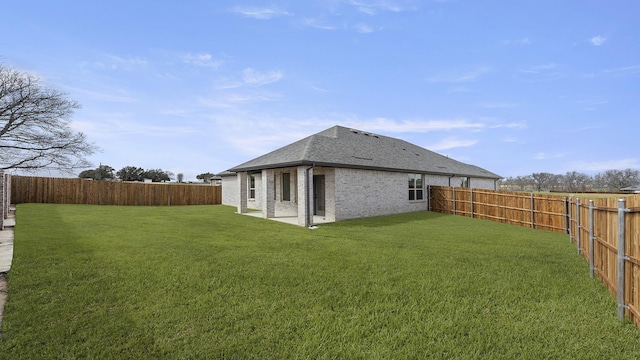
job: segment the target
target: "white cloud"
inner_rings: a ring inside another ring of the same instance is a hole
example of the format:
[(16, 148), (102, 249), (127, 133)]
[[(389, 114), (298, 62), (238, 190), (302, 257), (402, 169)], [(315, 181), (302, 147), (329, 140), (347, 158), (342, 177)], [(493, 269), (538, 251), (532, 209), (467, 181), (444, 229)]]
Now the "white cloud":
[(557, 70), (559, 67), (559, 65), (554, 63), (549, 63), (551, 64), (546, 64), (533, 66), (519, 69), (519, 72), (530, 74), (538, 74)]
[(631, 168), (631, 169), (640, 167), (640, 159), (627, 158), (629, 159), (623, 159), (603, 161), (598, 162), (590, 161), (580, 161), (572, 163), (571, 168), (574, 169), (578, 169), (578, 171), (594, 171), (594, 172), (610, 170), (615, 169), (626, 169)]
[(459, 130), (463, 129), (470, 130), (474, 130), (486, 128), (486, 124), (479, 122), (471, 122), (465, 119), (437, 120), (403, 120), (399, 121), (385, 118), (378, 118), (365, 120), (352, 117), (348, 118), (338, 122), (357, 129), (378, 132), (405, 133), (440, 131)]
[(599, 35), (597, 36), (595, 36), (589, 39), (590, 43), (595, 46), (600, 46), (604, 44), (607, 40), (608, 39), (604, 37)]
[(243, 70), (242, 76), (244, 83), (249, 85), (260, 86), (279, 81), (283, 76), (282, 71), (277, 71), (261, 72), (256, 70), (252, 68), (247, 68)]
[(542, 152), (538, 152), (534, 157), (535, 160), (545, 160), (561, 158), (565, 156), (565, 155), (560, 153), (556, 154), (550, 154)]
[(510, 108), (518, 106), (516, 105), (518, 104), (509, 103), (491, 102), (487, 102), (485, 103), (480, 103), (479, 106), (483, 108), (492, 109)]
[[(72, 122), (73, 128), (81, 131), (87, 134), (91, 139), (122, 139), (129, 136), (162, 137), (174, 138), (198, 133), (199, 129), (186, 126), (168, 126), (164, 124), (154, 124), (152, 125), (134, 121), (135, 114), (122, 112), (120, 113), (95, 113), (90, 115), (93, 120), (88, 120), (81, 118)], [(101, 121), (94, 121), (95, 117), (101, 119)], [(89, 117), (88, 114), (83, 117)]]
[(535, 81), (545, 81), (558, 79), (563, 77), (567, 74), (565, 74), (564, 66), (554, 63), (547, 63), (549, 64), (536, 65), (528, 67), (524, 67), (517, 70), (520, 78), (524, 80)]
[(149, 63), (147, 61), (141, 58), (137, 57), (122, 57), (114, 55), (105, 55), (105, 61), (98, 61), (93, 63), (93, 66), (99, 69), (114, 70), (126, 70), (128, 71), (146, 67)]
[(213, 59), (212, 55), (204, 53), (205, 54), (197, 54), (187, 53), (189, 54), (182, 55), (181, 58), (183, 62), (189, 64), (204, 67), (217, 68), (225, 63), (221, 60)]
[(125, 103), (135, 103), (139, 100), (134, 96), (126, 91), (122, 90), (97, 91), (93, 90), (82, 89), (76, 88), (68, 88), (75, 93), (80, 93), (85, 95), (92, 99), (96, 100), (112, 102)]
[(503, 46), (516, 46), (521, 45), (519, 46), (527, 45), (531, 44), (531, 40), (528, 38), (519, 38), (521, 39), (509, 40), (504, 40), (501, 42)]
[(200, 104), (207, 107), (218, 108), (226, 108), (228, 109), (235, 108), (240, 105), (268, 101), (278, 101), (281, 97), (277, 95), (264, 93), (242, 92), (239, 93), (234, 93), (223, 95), (217, 95), (212, 98), (198, 98), (199, 105)]
[(318, 19), (312, 18), (306, 18), (302, 20), (302, 25), (322, 30), (336, 30), (336, 27), (332, 25), (327, 24), (324, 22)]
[(632, 66), (622, 67), (618, 68), (614, 68), (608, 69), (603, 71), (604, 74), (612, 76), (635, 76), (640, 75), (640, 65), (634, 65)]
[(491, 71), (491, 68), (485, 66), (481, 66), (470, 70), (457, 72), (452, 72), (444, 74), (439, 74), (426, 79), (427, 81), (437, 83), (443, 82), (446, 83), (462, 83), (474, 81), (478, 79)]
[(376, 0), (377, 1), (361, 1), (351, 0), (350, 4), (356, 7), (359, 12), (369, 15), (375, 15), (380, 12), (384, 11), (391, 12), (399, 12), (409, 10), (415, 8), (408, 5), (402, 3), (409, 3), (406, 1)]
[(437, 143), (436, 143), (426, 147), (433, 151), (439, 151), (462, 147), (469, 147), (474, 145), (478, 143), (478, 140), (464, 139), (460, 139), (453, 137), (443, 139)]
[(359, 33), (365, 34), (374, 32), (376, 30), (371, 26), (363, 23), (359, 23), (353, 26), (353, 28)]
[(263, 20), (271, 19), (271, 18), (283, 16), (289, 16), (293, 14), (283, 10), (273, 7), (269, 8), (270, 7), (257, 8), (259, 7), (245, 7), (239, 6), (231, 9), (232, 12), (240, 14), (246, 17)]

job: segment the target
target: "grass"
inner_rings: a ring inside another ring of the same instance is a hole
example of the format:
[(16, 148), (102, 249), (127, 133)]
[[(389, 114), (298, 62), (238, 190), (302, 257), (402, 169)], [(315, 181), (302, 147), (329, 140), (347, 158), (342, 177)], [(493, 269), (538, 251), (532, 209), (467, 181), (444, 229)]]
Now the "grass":
[(327, 224), (313, 230), (234, 214), (234, 209), (226, 206), (136, 207), (25, 204), (18, 206), (13, 268), (9, 274), (9, 295), (0, 342), (1, 359), (151, 358), (298, 359), (578, 359), (631, 359), (640, 357), (640, 332), (628, 321), (617, 321), (615, 300), (599, 282), (588, 277), (588, 265), (577, 254), (566, 235), (435, 213), (416, 213)]

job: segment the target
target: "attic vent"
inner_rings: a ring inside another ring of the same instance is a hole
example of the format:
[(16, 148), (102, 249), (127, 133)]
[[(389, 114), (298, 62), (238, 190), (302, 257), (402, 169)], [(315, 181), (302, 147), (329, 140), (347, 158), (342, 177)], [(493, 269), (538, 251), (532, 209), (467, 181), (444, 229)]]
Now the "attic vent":
[(420, 154), (416, 153), (415, 154), (416, 156), (420, 156)]
[(360, 134), (364, 135), (368, 137), (380, 138), (378, 135), (371, 133), (361, 131), (354, 129), (350, 129), (349, 131), (354, 134)]

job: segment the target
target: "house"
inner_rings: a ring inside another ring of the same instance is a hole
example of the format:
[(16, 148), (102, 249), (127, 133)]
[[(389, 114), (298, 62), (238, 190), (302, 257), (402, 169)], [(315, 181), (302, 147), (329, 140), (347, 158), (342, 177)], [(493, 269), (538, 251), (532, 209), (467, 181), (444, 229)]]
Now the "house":
[(247, 213), (249, 209), (259, 209), (265, 218), (295, 217), (299, 226), (310, 226), (314, 224), (314, 218), (329, 222), (349, 219), (428, 210), (427, 185), (469, 187), (495, 190), (500, 176), (479, 167), (457, 161), (402, 140), (339, 126), (335, 126), (234, 167), (220, 174), (222, 178), (222, 204), (237, 206), (239, 213)]
[(635, 193), (640, 194), (640, 184), (636, 184), (623, 188), (621, 188), (620, 191), (626, 193)]
[(208, 179), (209, 183), (214, 186), (221, 186), (222, 184), (222, 177), (218, 175), (214, 175)]

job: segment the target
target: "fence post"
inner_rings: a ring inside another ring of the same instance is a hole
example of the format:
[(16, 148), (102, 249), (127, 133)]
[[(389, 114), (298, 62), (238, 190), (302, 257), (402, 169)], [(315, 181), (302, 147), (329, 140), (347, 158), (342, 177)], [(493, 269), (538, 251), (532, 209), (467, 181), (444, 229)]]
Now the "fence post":
[(594, 201), (589, 199), (589, 253), (590, 273), (590, 277), (594, 279), (594, 269), (595, 271), (594, 262), (594, 242), (595, 238), (594, 229)]
[(625, 290), (624, 283), (625, 279), (624, 268), (626, 258), (625, 255), (625, 199), (618, 199), (618, 254), (617, 283), (618, 319), (623, 320), (626, 306), (624, 300)]
[(534, 209), (534, 195), (532, 192), (530, 195), (530, 214), (531, 224), (531, 228), (535, 228)]
[(580, 225), (580, 199), (576, 197), (576, 241), (578, 254), (582, 253), (581, 252), (580, 236), (581, 232)]
[(566, 232), (569, 233), (570, 230), (569, 229), (568, 222), (567, 199), (565, 196), (563, 199), (564, 208), (563, 206), (564, 211), (563, 226)]
[(573, 235), (574, 237), (572, 224), (573, 224), (572, 208), (573, 202), (573, 196), (570, 196), (568, 202), (567, 208), (568, 218), (568, 225), (569, 237), (570, 243), (573, 243)]
[(452, 193), (453, 209), (453, 213), (455, 216), (456, 212), (456, 196), (455, 187), (452, 188)]
[(5, 200), (6, 189), (4, 189), (5, 182), (5, 178), (4, 171), (0, 169), (0, 230), (4, 230), (4, 220), (6, 215), (5, 212), (5, 207), (6, 198)]
[(474, 210), (473, 193), (473, 188), (471, 188), (470, 191), (470, 217), (473, 218), (474, 216)]

